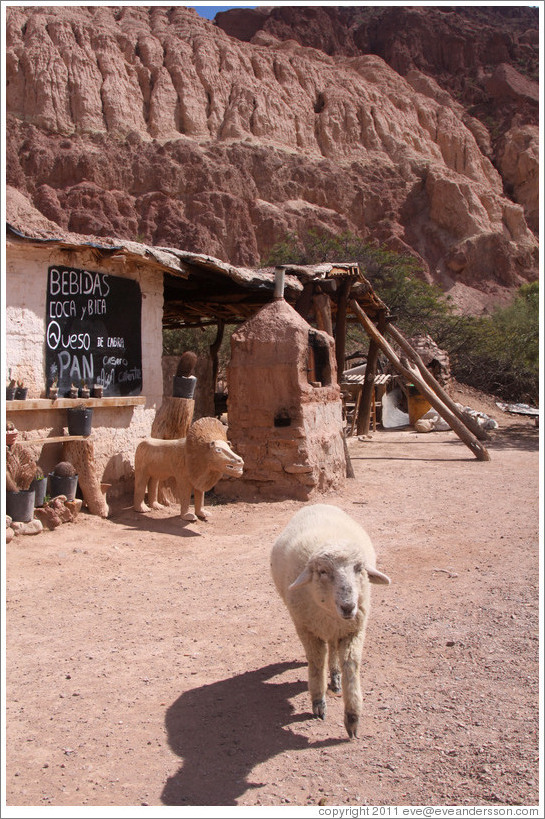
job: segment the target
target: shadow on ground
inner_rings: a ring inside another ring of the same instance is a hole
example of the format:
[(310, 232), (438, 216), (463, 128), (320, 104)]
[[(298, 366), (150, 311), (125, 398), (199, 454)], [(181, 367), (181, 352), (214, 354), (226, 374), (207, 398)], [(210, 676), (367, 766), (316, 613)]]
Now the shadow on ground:
[[(184, 521), (177, 511), (167, 517), (153, 517), (154, 513), (144, 513), (136, 512), (132, 506), (123, 506), (119, 504), (112, 504), (109, 518), (112, 522), (129, 530), (177, 536), (188, 538), (201, 537), (201, 533), (195, 529), (195, 523)], [(166, 511), (176, 510), (180, 507), (176, 505), (172, 507), (166, 507)]]
[(253, 782), (247, 779), (254, 767), (283, 752), (315, 747), (326, 747), (343, 743), (349, 740), (336, 738), (312, 743), (305, 737), (291, 730), (290, 724), (311, 719), (311, 714), (294, 714), (289, 698), (297, 695), (307, 689), (306, 679), (293, 682), (270, 680), (274, 677), (294, 668), (307, 667), (303, 662), (274, 664), (188, 691), (180, 696), (166, 711), (166, 725), (170, 747), (183, 761), (183, 765), (178, 772), (167, 780), (161, 798), (164, 805), (189, 805), (226, 806), (238, 804), (237, 799), (249, 789), (261, 787), (271, 783)]
[(502, 428), (494, 433), (493, 440), (484, 443), (490, 450), (499, 449), (518, 449), (526, 451), (539, 451), (539, 428), (536, 426), (515, 424), (510, 426)]

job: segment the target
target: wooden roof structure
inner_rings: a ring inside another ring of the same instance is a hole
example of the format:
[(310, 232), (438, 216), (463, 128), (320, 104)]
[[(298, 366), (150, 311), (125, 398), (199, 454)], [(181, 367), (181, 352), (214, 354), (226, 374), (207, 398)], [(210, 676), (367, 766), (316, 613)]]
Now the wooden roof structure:
[(371, 285), (364, 277), (356, 264), (285, 265), (275, 268), (271, 267), (254, 269), (236, 268), (209, 257), (196, 254), (180, 253), (179, 258), (186, 275), (166, 274), (164, 294), (165, 300), (164, 323), (166, 328), (223, 322), (236, 324), (247, 320), (274, 297), (275, 282), (279, 271), (283, 273), (283, 296), (293, 307), (304, 315), (311, 307), (313, 296), (317, 294), (328, 294), (334, 315), (338, 304), (335, 295), (341, 291), (340, 282), (347, 281), (351, 282), (351, 293), (363, 309), (374, 318), (382, 311), (387, 311), (386, 305), (376, 296)]
[(23, 242), (29, 245), (52, 245), (66, 251), (89, 250), (98, 258), (124, 259), (127, 263), (146, 264), (162, 272), (164, 284), (164, 325), (167, 329), (222, 323), (242, 323), (273, 298), (277, 272), (280, 268), (284, 273), (284, 298), (302, 314), (310, 312), (313, 295), (324, 294), (329, 296), (334, 317), (343, 291), (350, 290), (350, 294), (373, 320), (381, 313), (387, 313), (387, 307), (374, 292), (370, 283), (363, 275), (356, 263), (324, 263), (313, 265), (283, 265), (278, 268), (273, 267), (257, 268), (236, 267), (210, 256), (168, 247), (158, 247), (130, 241), (117, 242), (113, 238), (87, 242), (83, 236), (40, 237), (28, 235), (7, 223), (7, 242)]
[[(470, 417), (462, 413), (426, 368), (420, 357), (394, 325), (387, 306), (377, 295), (355, 262), (308, 265), (288, 265), (256, 269), (232, 266), (213, 257), (172, 248), (149, 246), (141, 243), (106, 239), (92, 242), (81, 236), (49, 237), (29, 236), (7, 223), (6, 244), (52, 245), (68, 252), (89, 250), (98, 258), (122, 259), (126, 264), (147, 265), (163, 274), (164, 298), (163, 327), (172, 328), (218, 325), (218, 335), (213, 347), (219, 348), (224, 325), (244, 322), (278, 295), (278, 283), (281, 279), (281, 296), (307, 320), (312, 317), (319, 328), (334, 336), (338, 373), (344, 370), (347, 321), (358, 321), (370, 339), (365, 380), (358, 423), (358, 434), (368, 432), (372, 390), (378, 353), (382, 352), (402, 376), (412, 382), (480, 460), (489, 460), (489, 455), (480, 442), (486, 435)], [(398, 354), (385, 338), (388, 333), (403, 353)]]

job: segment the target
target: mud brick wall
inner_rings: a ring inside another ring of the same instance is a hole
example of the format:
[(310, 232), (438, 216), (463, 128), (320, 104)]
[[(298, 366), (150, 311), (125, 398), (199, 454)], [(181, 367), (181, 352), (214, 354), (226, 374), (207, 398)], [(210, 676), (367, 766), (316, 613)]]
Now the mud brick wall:
[[(244, 475), (236, 480), (222, 481), (217, 490), (222, 494), (233, 497), (306, 500), (315, 493), (338, 487), (344, 479), (346, 472), (342, 425), (342, 404), (337, 381), (333, 339), (327, 334), (316, 331), (282, 298), (268, 304), (234, 333), (231, 340), (231, 359), (228, 371), (228, 413), (229, 437), (235, 450), (245, 461)], [(318, 353), (308, 352), (314, 346)]]

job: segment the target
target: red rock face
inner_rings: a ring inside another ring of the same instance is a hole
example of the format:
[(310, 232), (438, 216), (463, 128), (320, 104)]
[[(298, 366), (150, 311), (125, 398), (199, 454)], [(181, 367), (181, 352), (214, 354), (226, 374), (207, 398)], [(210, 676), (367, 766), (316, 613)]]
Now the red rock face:
[[(530, 56), (535, 50), (529, 19), (490, 16), (490, 26), (452, 14), (412, 10), (401, 26), (398, 8), (381, 22), (374, 15), (346, 16), (341, 8), (283, 8), (236, 18), (220, 15), (218, 21), (239, 19), (240, 41), (186, 8), (106, 7), (10, 7), (6, 12), (8, 220), (23, 230), (45, 216), (55, 230), (181, 247), (209, 254), (237, 265), (257, 266), (275, 242), (310, 228), (332, 235), (345, 231), (418, 256), (426, 278), (437, 282), (457, 300), (468, 287), (491, 301), (523, 282), (537, 278), (537, 240), (526, 222), (536, 226), (537, 178), (534, 164), (514, 161), (512, 147), (522, 138), (512, 131), (502, 141), (450, 94), (446, 74), (459, 84), (461, 70), (484, 71), (475, 31), (485, 28), (487, 60), (505, 64), (505, 53)], [(479, 93), (503, 110), (533, 111), (532, 82), (502, 67), (486, 69)], [(441, 58), (422, 46), (423, 36), (439, 37), (441, 20), (451, 36)], [(524, 131), (526, 156), (536, 157), (537, 132)], [(505, 166), (513, 180), (505, 189), (499, 171)], [(408, 75), (405, 79), (376, 54), (380, 53)], [(422, 72), (432, 59), (437, 82)], [(468, 24), (475, 37), (462, 47)]]

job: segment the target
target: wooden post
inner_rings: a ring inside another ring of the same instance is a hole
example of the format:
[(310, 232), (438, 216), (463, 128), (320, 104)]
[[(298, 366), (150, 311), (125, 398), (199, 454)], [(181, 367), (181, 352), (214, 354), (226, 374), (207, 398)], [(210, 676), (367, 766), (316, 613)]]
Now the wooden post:
[(444, 403), (473, 433), (480, 440), (487, 440), (489, 437), (486, 431), (470, 416), (465, 413), (460, 409), (425, 365), (420, 356), (403, 335), (394, 325), (388, 324), (385, 329), (399, 345), (411, 360), (412, 359), (418, 368), (423, 379), (435, 392)]
[(195, 402), (194, 399), (166, 396), (158, 410), (152, 423), (151, 433), (151, 437), (167, 440), (177, 439), (186, 437), (188, 429), (192, 422)]
[(317, 293), (313, 298), (313, 302), (317, 325), (318, 329), (326, 332), (333, 337), (333, 326), (331, 312), (331, 305), (330, 298), (327, 294), (321, 293)]
[(85, 502), (91, 514), (106, 518), (110, 512), (103, 489), (104, 485), (100, 481), (94, 456), (94, 446), (92, 440), (83, 438), (83, 440), (69, 440), (63, 443), (63, 458), (71, 463), (78, 473), (78, 484)]
[(345, 435), (343, 432), (343, 444), (346, 463), (346, 477), (350, 479), (354, 479), (355, 475), (348, 448)]
[(210, 346), (210, 353), (212, 361), (212, 369), (213, 389), (215, 394), (218, 369), (219, 365), (218, 360), (218, 355), (223, 339), (225, 323), (222, 319), (218, 321), (216, 338)]
[(335, 343), (337, 367), (337, 379), (340, 384), (345, 364), (346, 334), (346, 319), (349, 296), (352, 284), (351, 278), (345, 278), (342, 282), (338, 295), (335, 334)]
[(444, 420), (450, 425), (452, 429), (473, 453), (478, 460), (485, 461), (490, 460), (489, 453), (468, 428), (446, 405), (426, 383), (420, 375), (417, 368), (409, 365), (405, 366), (389, 343), (384, 338), (356, 301), (352, 300), (349, 305), (368, 334), (378, 345), (394, 366), (398, 372), (415, 385)]
[[(369, 344), (363, 389), (360, 404), (357, 420), (357, 434), (366, 436), (369, 435), (370, 426), (371, 408), (374, 391), (374, 384), (378, 355), (380, 347), (372, 337)], [(384, 313), (380, 313), (378, 328), (380, 333), (382, 331), (385, 323)]]

